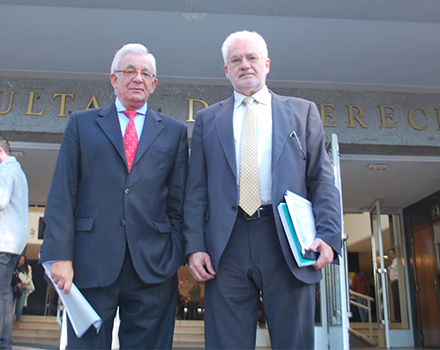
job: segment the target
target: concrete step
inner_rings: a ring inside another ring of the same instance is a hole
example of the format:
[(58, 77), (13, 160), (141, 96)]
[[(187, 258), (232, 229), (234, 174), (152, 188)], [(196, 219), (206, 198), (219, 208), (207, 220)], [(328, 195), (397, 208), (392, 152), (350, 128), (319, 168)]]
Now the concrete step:
[(12, 335), (12, 339), (13, 345), (32, 345), (42, 347), (49, 349), (55, 349), (59, 346), (60, 326), (56, 321), (56, 317), (32, 316), (23, 315), (20, 320), (18, 329), (13, 330)]
[(46, 323), (30, 322), (26, 322), (22, 320), (21, 320), (19, 324), (19, 326), (18, 330), (36, 330), (36, 329), (40, 330), (55, 331), (59, 332), (60, 328), (60, 327), (56, 322), (54, 323)]
[[(370, 332), (369, 329), (369, 324), (360, 322), (356, 323), (354, 322), (350, 322), (350, 333), (354, 336), (360, 339), (369, 343)], [(377, 323), (373, 323), (372, 326), (373, 344), (378, 346), (379, 342), (378, 331), (378, 327)], [(357, 332), (361, 333), (362, 336), (356, 333)], [(352, 331), (354, 330), (355, 332)]]
[(174, 333), (174, 337), (173, 338), (175, 342), (204, 342), (204, 335), (200, 334), (178, 334)]
[[(13, 344), (15, 349), (18, 346), (31, 346), (46, 349), (59, 349), (60, 326), (57, 323), (55, 317), (30, 316), (22, 316), (20, 322), (20, 326), (18, 330), (13, 330)], [(175, 322), (175, 327), (173, 343), (173, 350), (200, 349), (205, 349), (204, 334), (204, 321), (179, 321)], [(271, 349), (263, 346), (263, 347), (256, 345), (259, 350)]]
[(176, 321), (175, 324), (175, 334), (204, 334), (204, 322), (202, 321)]
[[(356, 329), (369, 329), (369, 323), (367, 322), (350, 322), (350, 327)], [(378, 328), (378, 326), (376, 322), (375, 322), (373, 323), (372, 324), (372, 328), (373, 330)]]
[(173, 340), (173, 350), (186, 349), (204, 349), (205, 345), (204, 340), (204, 321), (199, 321), (177, 320), (175, 323), (174, 335)]

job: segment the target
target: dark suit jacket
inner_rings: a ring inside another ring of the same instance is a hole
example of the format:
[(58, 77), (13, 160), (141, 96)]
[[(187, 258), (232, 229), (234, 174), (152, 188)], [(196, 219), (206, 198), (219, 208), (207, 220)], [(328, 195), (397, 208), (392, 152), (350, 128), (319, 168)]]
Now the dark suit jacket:
[[(280, 96), (272, 93), (273, 138), (272, 161), (272, 201), (278, 236), (285, 258), (292, 273), (299, 279), (307, 283), (316, 283), (321, 277), (321, 272), (311, 267), (298, 267), (290, 250), (276, 206), (284, 200), (284, 195), (287, 189), (313, 202), (316, 221), (317, 236), (330, 245), (337, 254), (341, 250), (341, 219), (340, 196), (334, 184), (334, 177), (325, 147), (325, 138), (319, 113), (314, 103), (298, 98)], [(232, 117), (233, 113), (233, 97), (199, 111), (194, 125), (189, 172), (186, 191), (184, 233), (186, 255), (195, 252), (207, 252), (211, 257), (215, 270), (227, 244), (237, 216), (238, 208), (237, 179)], [(294, 130), (297, 134), (301, 147), (295, 137), (291, 135)]]
[(106, 287), (117, 279), (123, 263), (127, 244), (137, 273), (145, 283), (160, 283), (170, 278), (184, 262), (182, 228), (183, 221), (182, 214), (188, 159), (187, 128), (173, 118), (154, 112), (149, 107), (132, 169), (128, 174), (121, 130), (114, 102), (104, 108), (79, 112), (71, 115), (64, 134), (47, 202), (45, 214), (46, 228), (41, 253), (41, 262), (53, 260), (72, 260), (74, 268), (74, 281), (79, 288)]

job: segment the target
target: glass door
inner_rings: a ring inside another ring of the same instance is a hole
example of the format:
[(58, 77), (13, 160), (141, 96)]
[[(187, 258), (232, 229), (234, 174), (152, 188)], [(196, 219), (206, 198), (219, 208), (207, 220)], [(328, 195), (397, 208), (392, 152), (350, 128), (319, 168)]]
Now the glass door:
[(410, 312), (410, 303), (407, 265), (403, 231), (403, 222), (401, 210), (381, 208), (380, 203), (377, 199), (370, 211), (370, 215), (372, 235), (372, 255), (376, 302), (376, 310), (379, 340), (379, 346), (389, 348), (414, 346), (414, 336), (412, 326), (412, 316)]
[(403, 225), (401, 212), (396, 212), (384, 213), (385, 210), (382, 207), (382, 217), (387, 221), (388, 229), (384, 231), (382, 228), (382, 235), (384, 238), (384, 252), (385, 262), (387, 267), (389, 280), (389, 299), (390, 339), (391, 348), (395, 346), (396, 342), (400, 340), (399, 346), (407, 344), (412, 340), (403, 335), (403, 330), (408, 330), (411, 326), (409, 308), (408, 291), (409, 289), (405, 257), (406, 253), (405, 245), (403, 241), (402, 229)]
[[(334, 349), (349, 349), (348, 324), (349, 301), (348, 300), (348, 278), (346, 237), (342, 224), (341, 231), (341, 235), (343, 243), (339, 264), (331, 264), (324, 269), (323, 274), (323, 279), (320, 284), (320, 290), (322, 294), (320, 298), (323, 312), (322, 324), (321, 330), (315, 327), (315, 349), (320, 349), (324, 348), (324, 344), (320, 344), (320, 332), (327, 336), (323, 339), (328, 339), (327, 348), (331, 350)], [(335, 184), (340, 193), (340, 204), (342, 209), (342, 202), (341, 179), (338, 140), (336, 134), (332, 134), (331, 141), (327, 147), (332, 165), (335, 178)]]
[(377, 199), (370, 210), (370, 215), (372, 235), (372, 248), (373, 270), (375, 286), (376, 306), (376, 313), (378, 328), (379, 346), (382, 347), (390, 348), (389, 339), (389, 304), (388, 277), (384, 256), (380, 207), (380, 203)]

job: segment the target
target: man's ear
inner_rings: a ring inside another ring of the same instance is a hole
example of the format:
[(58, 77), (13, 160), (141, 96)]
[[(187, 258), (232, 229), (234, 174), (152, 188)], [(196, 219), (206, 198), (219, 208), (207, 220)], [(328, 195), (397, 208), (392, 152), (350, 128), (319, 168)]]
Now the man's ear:
[(229, 79), (228, 70), (228, 66), (226, 65), (224, 65), (224, 69), (225, 73), (227, 79)]
[(118, 76), (114, 73), (113, 72), (110, 76), (111, 83), (114, 89), (118, 88), (117, 87), (117, 82)]
[(0, 147), (0, 163), (7, 158), (7, 157), (6, 153), (2, 147)]

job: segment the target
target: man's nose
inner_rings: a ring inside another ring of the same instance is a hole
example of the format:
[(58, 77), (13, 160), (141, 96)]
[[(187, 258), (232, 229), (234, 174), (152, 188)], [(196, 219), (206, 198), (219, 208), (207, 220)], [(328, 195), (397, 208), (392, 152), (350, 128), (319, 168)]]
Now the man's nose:
[(250, 68), (251, 66), (249, 62), (247, 61), (246, 57), (244, 57), (241, 62), (240, 67), (240, 69), (246, 70)]
[(137, 71), (135, 77), (132, 79), (139, 82), (142, 82), (143, 80), (142, 75), (141, 77), (141, 72), (139, 71)]

